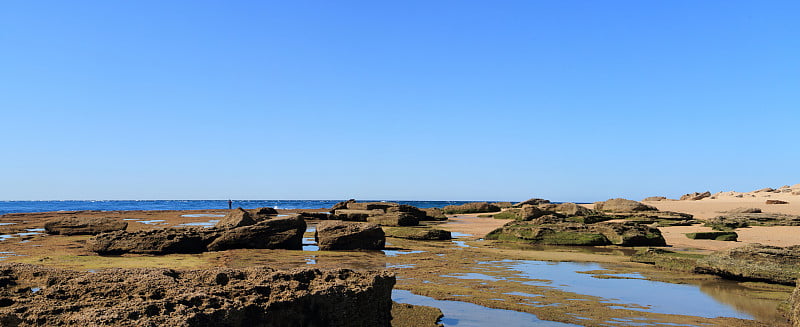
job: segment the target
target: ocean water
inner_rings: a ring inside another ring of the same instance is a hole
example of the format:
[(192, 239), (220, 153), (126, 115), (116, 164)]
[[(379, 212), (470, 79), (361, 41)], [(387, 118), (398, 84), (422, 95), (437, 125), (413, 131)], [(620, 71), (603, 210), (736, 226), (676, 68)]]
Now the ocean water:
[[(107, 211), (128, 210), (187, 210), (210, 209), (228, 209), (228, 200), (85, 200), (77, 201), (64, 201), (0, 201), (0, 215), (8, 213), (65, 211), (94, 210)], [(331, 208), (334, 204), (345, 200), (233, 200), (233, 208), (240, 207), (247, 209), (263, 207), (269, 207), (281, 209), (308, 209)], [(442, 207), (449, 205), (458, 205), (474, 201), (401, 201), (385, 200), (389, 202), (395, 202), (410, 205), (421, 208)], [(362, 202), (381, 201), (383, 200), (358, 200)]]

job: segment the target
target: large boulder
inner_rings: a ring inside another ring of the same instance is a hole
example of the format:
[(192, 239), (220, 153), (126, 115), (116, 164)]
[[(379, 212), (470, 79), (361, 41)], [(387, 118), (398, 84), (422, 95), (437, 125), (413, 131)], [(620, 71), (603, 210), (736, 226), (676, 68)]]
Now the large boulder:
[(419, 224), (419, 221), (417, 217), (411, 214), (404, 212), (392, 212), (381, 215), (366, 218), (367, 222), (378, 224), (384, 226), (415, 226)]
[(800, 246), (778, 247), (759, 244), (748, 244), (743, 246), (727, 250), (714, 252), (702, 261), (708, 272), (728, 278), (734, 279), (764, 281), (789, 285), (794, 285), (796, 280), (800, 277)]
[(387, 272), (354, 271), (343, 269), (322, 270), (306, 268), (280, 271), (265, 267), (255, 267), (239, 269), (217, 268), (198, 270), (177, 270), (162, 268), (107, 269), (94, 273), (82, 272), (16, 263), (12, 264), (0, 264), (0, 297), (3, 305), (0, 309), (0, 323), (4, 326), (220, 326), (234, 327), (255, 326), (390, 326), (392, 305), (391, 292), (396, 278)]
[(319, 246), (319, 250), (380, 250), (384, 248), (385, 244), (385, 234), (379, 225), (370, 223), (331, 221), (325, 221), (319, 223), (316, 228), (315, 238)]
[(565, 203), (557, 204), (555, 205), (554, 210), (556, 212), (568, 216), (586, 216), (591, 215), (596, 213), (592, 210), (580, 205), (574, 203), (566, 202)]
[(651, 202), (660, 201), (666, 201), (667, 199), (666, 197), (660, 196), (651, 196), (643, 199), (642, 201), (653, 201)]
[(57, 235), (94, 235), (108, 232), (125, 230), (129, 226), (127, 222), (118, 219), (108, 218), (74, 217), (66, 217), (47, 221), (44, 226), (46, 233)]
[(638, 224), (633, 222), (603, 222), (591, 225), (591, 229), (603, 235), (609, 240), (611, 244), (623, 246), (666, 246), (666, 242), (659, 229), (642, 224)]
[(132, 232), (119, 231), (99, 234), (85, 242), (87, 250), (103, 255), (109, 255), (129, 253), (146, 254), (154, 254), (158, 255), (176, 253), (199, 253), (207, 251), (207, 244), (216, 237), (218, 232), (212, 229), (192, 228), (168, 228), (164, 229), (145, 230)]
[(547, 215), (553, 214), (553, 211), (547, 211), (543, 210), (536, 206), (532, 205), (528, 205), (526, 204), (521, 207), (517, 214), (517, 220), (528, 221)]
[(457, 214), (476, 213), (495, 212), (500, 211), (500, 208), (494, 205), (487, 202), (472, 202), (459, 205), (449, 205), (444, 207), (443, 211), (448, 214)]
[(706, 198), (711, 197), (711, 192), (707, 191), (702, 193), (697, 192), (686, 194), (680, 197), (680, 200), (700, 200)]
[(448, 240), (452, 239), (451, 232), (443, 230), (431, 228), (403, 227), (384, 227), (383, 229), (387, 237), (391, 237), (418, 240)]
[(550, 203), (550, 201), (545, 199), (537, 198), (532, 198), (518, 203), (513, 206), (516, 207), (521, 207), (524, 205), (538, 205)]
[(659, 210), (655, 207), (641, 203), (636, 201), (619, 198), (611, 199), (606, 201), (594, 203), (594, 208), (596, 211), (607, 212), (612, 212), (625, 213), (629, 212), (650, 211), (655, 211)]
[(298, 250), (302, 249), (302, 238), (307, 226), (303, 218), (298, 215), (294, 215), (287, 217), (282, 217), (261, 221), (253, 225), (245, 226), (221, 231), (219, 235), (208, 246), (208, 250), (212, 251), (216, 251), (245, 248), (254, 249), (283, 249)]
[(223, 229), (239, 227), (251, 225), (255, 223), (249, 212), (241, 208), (237, 208), (232, 210), (231, 210), (222, 218), (215, 224), (215, 227)]

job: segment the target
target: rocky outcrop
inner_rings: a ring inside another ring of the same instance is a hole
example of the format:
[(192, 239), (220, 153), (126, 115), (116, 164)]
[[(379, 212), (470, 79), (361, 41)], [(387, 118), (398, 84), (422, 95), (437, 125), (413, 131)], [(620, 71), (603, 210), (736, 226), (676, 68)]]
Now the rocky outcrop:
[(738, 233), (727, 231), (718, 231), (716, 232), (705, 232), (685, 233), (686, 237), (692, 239), (705, 239), (721, 241), (737, 241), (738, 237)]
[(500, 211), (500, 208), (494, 205), (487, 202), (472, 202), (459, 205), (449, 205), (444, 207), (443, 211), (448, 214), (455, 214), (478, 213), (495, 212)]
[(241, 208), (237, 208), (230, 211), (222, 218), (215, 225), (216, 228), (233, 228), (251, 225), (255, 223), (249, 212), (244, 210)]
[(626, 213), (630, 212), (651, 211), (657, 211), (658, 209), (652, 206), (641, 203), (636, 201), (619, 198), (611, 199), (606, 201), (594, 203), (594, 210), (604, 212), (609, 212)]
[(207, 251), (207, 246), (217, 235), (217, 231), (211, 229), (191, 228), (168, 228), (131, 232), (119, 231), (99, 234), (86, 242), (86, 249), (102, 255), (112, 255), (128, 253), (147, 254), (153, 254), (158, 255), (176, 253), (199, 253)]
[(711, 197), (711, 192), (707, 191), (702, 193), (697, 192), (686, 194), (680, 197), (680, 200), (700, 200), (706, 198)]
[(667, 245), (660, 231), (656, 228), (633, 222), (602, 222), (590, 225), (594, 231), (598, 232), (606, 237), (611, 244), (625, 246), (663, 246)]
[(385, 236), (390, 237), (418, 240), (448, 240), (452, 239), (451, 232), (439, 229), (429, 228), (407, 227), (384, 227)]
[(715, 217), (706, 221), (706, 225), (717, 230), (731, 230), (737, 228), (752, 226), (800, 226), (800, 216), (796, 215), (792, 215), (775, 213), (739, 213), (735, 214), (727, 214)]
[(415, 226), (419, 224), (418, 218), (410, 213), (404, 212), (390, 212), (385, 214), (369, 217), (365, 218), (367, 222), (373, 223), (384, 226)]
[(533, 244), (554, 245), (603, 245), (642, 246), (647, 245), (660, 246), (667, 244), (658, 229), (644, 225), (630, 222), (608, 222), (593, 224), (586, 224), (567, 222), (558, 222), (558, 217), (547, 215), (530, 222), (513, 221), (487, 234), (485, 238), (490, 240), (517, 241)]
[(261, 221), (253, 225), (246, 226), (219, 231), (218, 236), (206, 247), (211, 251), (217, 251), (246, 248), (251, 249), (283, 249), (298, 250), (302, 249), (302, 238), (307, 226), (303, 218), (298, 215), (283, 217)]
[(667, 198), (662, 196), (651, 196), (643, 199), (642, 201), (649, 201), (654, 202), (659, 201), (663, 201), (667, 200)]
[(784, 248), (759, 244), (750, 244), (739, 247), (713, 253), (701, 261), (708, 272), (730, 279), (764, 281), (789, 285), (794, 285), (796, 280), (800, 277), (800, 246), (793, 246)]
[(538, 205), (550, 203), (550, 201), (545, 199), (537, 198), (532, 198), (518, 203), (513, 206), (516, 207), (521, 207), (524, 205)]
[(385, 242), (385, 233), (378, 224), (355, 222), (331, 221), (325, 221), (319, 223), (316, 228), (315, 238), (319, 246), (319, 250), (380, 250), (384, 248)]
[(738, 213), (762, 213), (762, 210), (759, 208), (757, 208), (737, 207), (739, 208), (731, 209), (733, 210), (728, 210), (727, 213), (731, 213), (735, 214)]
[(0, 303), (0, 320), (3, 326), (231, 326), (390, 326), (392, 305), (391, 292), (396, 279), (387, 272), (364, 272), (341, 269), (330, 270), (302, 269), (278, 271), (265, 267), (256, 267), (240, 269), (220, 268), (201, 270), (176, 270), (160, 268), (110, 269), (95, 273), (81, 272), (23, 264), (0, 264)]
[[(418, 221), (431, 220), (446, 220), (445, 215), (430, 216), (427, 211), (408, 205), (404, 205), (391, 202), (361, 202), (349, 201), (337, 205), (330, 218), (347, 221), (358, 221), (362, 222), (369, 221), (380, 221), (381, 224), (398, 226), (417, 225)], [(397, 223), (392, 224), (393, 220)], [(435, 214), (435, 211), (430, 211)]]
[(277, 210), (273, 208), (267, 207), (262, 207), (260, 208), (252, 209), (248, 210), (251, 216), (254, 221), (260, 221), (273, 218), (279, 214)]
[(423, 220), (433, 220), (438, 221), (447, 220), (447, 216), (445, 215), (443, 210), (440, 208), (424, 208), (420, 210), (425, 211), (426, 217), (427, 218)]
[(501, 209), (510, 208), (514, 206), (514, 204), (510, 202), (507, 202), (503, 201), (505, 202), (497, 202), (491, 203), (491, 204), (496, 206)]
[(592, 210), (580, 205), (574, 203), (566, 202), (565, 203), (555, 204), (550, 204), (539, 206), (546, 210), (551, 210), (563, 215), (570, 216), (586, 216), (596, 214), (596, 211)]
[(116, 231), (121, 231), (127, 229), (128, 223), (119, 219), (105, 218), (70, 217), (69, 217), (56, 219), (46, 222), (44, 226), (46, 233), (56, 235), (95, 235), (101, 233)]
[(517, 214), (517, 220), (528, 221), (547, 215), (553, 214), (555, 212), (540, 209), (538, 206), (532, 205), (528, 205), (526, 204), (521, 207)]
[(295, 216), (265, 220), (252, 225), (226, 229), (214, 228), (173, 228), (126, 232), (120, 231), (100, 234), (87, 241), (86, 246), (88, 250), (101, 254), (122, 254), (127, 253), (150, 254), (195, 253), (241, 248), (288, 249), (302, 249), (302, 236), (306, 228), (306, 222), (296, 214)]
[(766, 199), (765, 204), (787, 204), (790, 202), (779, 200), (767, 200)]
[(357, 201), (354, 199), (350, 199), (345, 201), (339, 202), (333, 205), (330, 211), (331, 214), (334, 214), (336, 210), (345, 209), (347, 209), (347, 205), (351, 203), (355, 203)]
[(790, 317), (793, 327), (800, 327), (800, 280), (796, 281), (797, 286), (791, 295), (789, 299), (790, 311)]

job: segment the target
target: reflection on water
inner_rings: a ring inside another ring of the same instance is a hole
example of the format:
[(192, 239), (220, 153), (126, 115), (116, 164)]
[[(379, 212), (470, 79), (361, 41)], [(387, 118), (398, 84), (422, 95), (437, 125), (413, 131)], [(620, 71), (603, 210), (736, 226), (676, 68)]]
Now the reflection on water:
[(621, 308), (658, 313), (687, 315), (711, 318), (720, 317), (728, 317), (774, 321), (783, 320), (776, 312), (778, 301), (761, 300), (753, 299), (746, 294), (748, 289), (732, 281), (717, 280), (696, 285), (686, 284), (676, 284), (647, 280), (639, 273), (614, 274), (598, 263), (552, 262), (525, 260), (504, 260), (492, 262), (483, 262), (478, 264), (505, 268), (519, 273), (510, 278), (494, 276), (482, 273), (465, 273), (446, 275), (442, 277), (494, 281), (511, 281), (529, 285), (548, 287), (568, 292), (599, 297), (606, 303), (614, 304), (613, 308)]
[(429, 297), (417, 295), (405, 290), (392, 290), (392, 298), (395, 302), (416, 305), (430, 306), (438, 308), (443, 311), (443, 317), (440, 322), (445, 326), (501, 326), (505, 327), (528, 326), (578, 326), (571, 324), (540, 320), (533, 314), (508, 310), (490, 308), (466, 302), (437, 300)]
[(223, 217), (226, 215), (224, 214), (185, 214), (180, 216), (181, 217), (194, 218), (209, 217)]
[(205, 228), (211, 228), (215, 226), (219, 221), (220, 220), (210, 220), (206, 222), (193, 222), (180, 224), (177, 226), (184, 226), (197, 227), (197, 226)]

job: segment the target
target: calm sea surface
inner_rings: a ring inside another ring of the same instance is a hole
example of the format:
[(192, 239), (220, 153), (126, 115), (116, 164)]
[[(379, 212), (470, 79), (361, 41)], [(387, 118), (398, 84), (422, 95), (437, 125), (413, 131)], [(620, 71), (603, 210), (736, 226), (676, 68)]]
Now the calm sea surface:
[[(0, 201), (0, 215), (8, 213), (60, 211), (95, 210), (107, 211), (124, 210), (185, 210), (208, 209), (228, 209), (227, 200), (98, 200), (96, 201)], [(271, 207), (281, 209), (308, 209), (329, 208), (341, 200), (244, 200), (240, 201), (234, 200), (233, 207), (241, 207), (247, 209), (263, 207)], [(456, 205), (476, 201), (386, 201), (410, 205), (421, 208), (442, 207), (448, 205)], [(380, 200), (365, 200), (362, 202), (373, 201), (382, 201)]]

